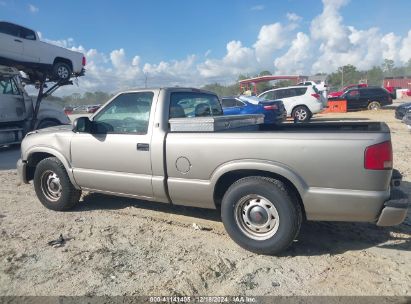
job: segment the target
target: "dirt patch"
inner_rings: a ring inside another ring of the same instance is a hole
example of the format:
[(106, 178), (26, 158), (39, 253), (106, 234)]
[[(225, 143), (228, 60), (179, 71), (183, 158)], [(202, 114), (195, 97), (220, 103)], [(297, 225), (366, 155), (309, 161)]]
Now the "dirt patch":
[[(281, 257), (259, 256), (239, 248), (225, 233), (219, 214), (215, 211), (171, 206), (97, 194), (85, 194), (77, 208), (70, 212), (59, 213), (45, 209), (36, 198), (32, 185), (20, 185), (15, 170), (2, 170), (0, 177), (0, 295), (194, 295), (406, 295), (411, 296), (411, 215), (399, 227), (381, 228), (371, 224), (310, 222), (303, 225), (300, 235), (293, 245)], [(403, 188), (411, 196), (411, 135), (405, 125), (394, 119), (393, 110), (322, 115), (316, 119), (358, 119), (387, 121), (392, 131), (395, 166), (405, 175)], [(49, 246), (48, 242), (58, 239), (61, 233), (65, 241), (61, 246)]]

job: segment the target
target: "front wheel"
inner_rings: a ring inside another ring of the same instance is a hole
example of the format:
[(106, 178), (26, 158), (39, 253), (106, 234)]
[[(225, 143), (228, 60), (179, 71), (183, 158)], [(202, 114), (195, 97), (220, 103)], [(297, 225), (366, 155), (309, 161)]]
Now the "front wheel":
[(380, 103), (376, 101), (371, 101), (373, 102), (370, 102), (368, 106), (368, 110), (377, 110), (381, 109), (381, 105)]
[(312, 115), (310, 110), (305, 106), (298, 106), (292, 110), (292, 116), (296, 122), (305, 122), (309, 121)]
[(46, 208), (57, 211), (64, 211), (73, 208), (78, 202), (81, 195), (81, 191), (76, 189), (72, 184), (66, 171), (63, 164), (55, 157), (50, 157), (39, 162), (36, 168), (34, 176), (34, 186), (36, 194), (40, 201)]
[(300, 206), (290, 196), (281, 181), (270, 178), (254, 176), (241, 179), (234, 183), (227, 191), (222, 201), (221, 210), (222, 220), (226, 230), (233, 240), (242, 247), (255, 253), (262, 254), (277, 254), (283, 251), (288, 247), (298, 234), (302, 220), (302, 214)]

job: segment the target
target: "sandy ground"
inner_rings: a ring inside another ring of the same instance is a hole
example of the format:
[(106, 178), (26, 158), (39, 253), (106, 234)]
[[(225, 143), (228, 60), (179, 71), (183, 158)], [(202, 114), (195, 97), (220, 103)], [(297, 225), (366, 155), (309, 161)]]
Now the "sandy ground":
[[(20, 184), (14, 166), (19, 154), (18, 147), (0, 150), (0, 295), (281, 295), (411, 295), (411, 212), (403, 224), (397, 227), (381, 228), (365, 223), (341, 223), (309, 222), (304, 224), (297, 240), (282, 256), (259, 256), (239, 248), (225, 233), (219, 214), (215, 211), (177, 207), (103, 195), (85, 193), (78, 207), (70, 212), (59, 213), (47, 210), (37, 200), (32, 185)], [(392, 109), (375, 112), (321, 115), (316, 119), (364, 119), (385, 121), (391, 126), (396, 166), (404, 175), (403, 189), (411, 196), (411, 134), (402, 123), (394, 119)], [(61, 233), (66, 240), (64, 246), (56, 248), (46, 245), (49, 241), (58, 238)], [(194, 230), (193, 222), (207, 229)]]

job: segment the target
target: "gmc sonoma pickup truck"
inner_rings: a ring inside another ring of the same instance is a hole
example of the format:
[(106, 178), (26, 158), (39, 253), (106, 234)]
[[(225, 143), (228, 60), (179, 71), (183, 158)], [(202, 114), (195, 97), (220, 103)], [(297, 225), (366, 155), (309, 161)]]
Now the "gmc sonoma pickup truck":
[[(407, 213), (408, 197), (395, 187), (401, 182), (401, 175), (393, 169), (393, 159), (389, 127), (385, 123), (371, 122), (285, 124), (278, 126), (252, 124), (240, 127), (229, 120), (235, 116), (223, 116), (220, 101), (215, 94), (207, 91), (185, 88), (162, 88), (127, 91), (116, 95), (91, 117), (80, 117), (70, 126), (46, 128), (29, 133), (21, 143), (22, 157), (16, 166), (23, 182), (33, 181), (36, 194), (45, 207), (58, 211), (69, 210), (78, 203), (82, 190), (138, 198), (143, 200), (221, 210), (222, 221), (229, 235), (241, 246), (253, 252), (264, 254), (276, 254), (286, 249), (298, 234), (302, 221), (358, 221), (375, 223), (380, 226), (398, 225), (403, 221)], [(207, 123), (211, 119), (224, 121), (217, 130), (210, 129)]]

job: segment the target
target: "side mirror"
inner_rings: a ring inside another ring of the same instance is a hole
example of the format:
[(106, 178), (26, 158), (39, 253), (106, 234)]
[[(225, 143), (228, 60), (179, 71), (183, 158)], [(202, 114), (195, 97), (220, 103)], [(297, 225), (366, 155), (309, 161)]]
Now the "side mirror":
[(87, 133), (91, 133), (92, 127), (92, 123), (88, 117), (80, 117), (76, 119), (75, 119), (73, 123), (73, 132)]

